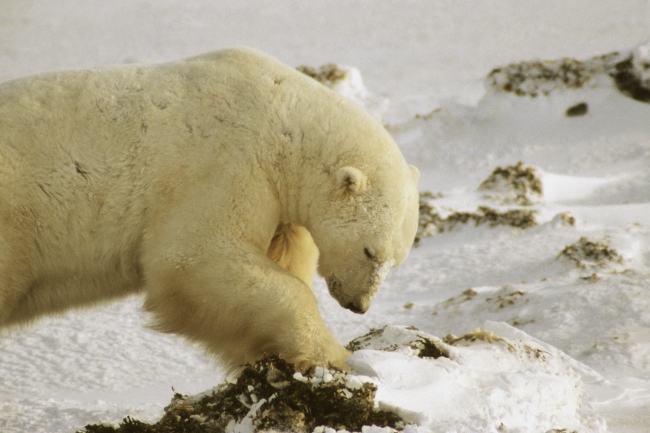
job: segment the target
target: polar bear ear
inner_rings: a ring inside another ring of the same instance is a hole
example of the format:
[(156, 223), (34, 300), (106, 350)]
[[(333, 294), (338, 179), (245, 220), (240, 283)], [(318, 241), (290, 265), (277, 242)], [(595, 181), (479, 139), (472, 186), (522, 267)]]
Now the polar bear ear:
[(337, 185), (341, 188), (346, 190), (354, 194), (360, 194), (366, 189), (366, 177), (358, 168), (347, 166), (339, 169), (337, 173)]

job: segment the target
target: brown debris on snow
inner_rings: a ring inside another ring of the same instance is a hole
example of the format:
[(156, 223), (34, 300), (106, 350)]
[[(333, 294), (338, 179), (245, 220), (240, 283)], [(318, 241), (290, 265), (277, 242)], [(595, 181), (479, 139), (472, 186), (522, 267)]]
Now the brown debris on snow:
[(351, 432), (358, 431), (365, 425), (387, 426), (394, 428), (404, 428), (404, 424), (399, 416), (391, 412), (374, 410), (374, 398), (377, 388), (372, 383), (364, 383), (358, 387), (348, 386), (346, 373), (318, 368), (304, 376), (296, 370), (294, 366), (275, 356), (269, 356), (245, 368), (235, 383), (224, 383), (208, 394), (198, 399), (176, 394), (161, 420), (153, 426), (128, 417), (117, 427), (102, 425), (88, 425), (82, 433), (223, 433), (229, 424), (250, 418), (255, 431), (270, 430), (277, 431), (310, 432), (317, 426), (327, 426), (338, 430), (343, 429)]
[(616, 86), (621, 93), (635, 100), (646, 103), (650, 103), (650, 83), (647, 77), (643, 77), (643, 72), (650, 68), (650, 63), (643, 61), (640, 66), (644, 71), (640, 71), (634, 61), (634, 55), (632, 54), (627, 58), (620, 62), (616, 63), (610, 72), (610, 76), (614, 79)]
[[(416, 336), (413, 340), (403, 344), (395, 344), (385, 347), (380, 348), (377, 350), (394, 351), (400, 347), (407, 346), (413, 350), (413, 354), (421, 358), (431, 358), (436, 359), (440, 357), (449, 357), (449, 355), (443, 347), (434, 340), (420, 334), (416, 334)], [(387, 326), (380, 328), (373, 328), (366, 334), (356, 338), (349, 342), (346, 348), (351, 351), (355, 351), (367, 348), (370, 341), (375, 339), (383, 334)], [(411, 331), (420, 331), (415, 327), (412, 326), (405, 328)]]
[(452, 346), (465, 345), (479, 341), (482, 341), (491, 344), (501, 344), (511, 353), (518, 353), (530, 359), (535, 359), (543, 361), (548, 359), (549, 353), (539, 347), (535, 347), (523, 342), (515, 342), (507, 340), (497, 335), (493, 332), (488, 330), (482, 330), (478, 327), (474, 331), (463, 335), (459, 337), (449, 334), (443, 338), (444, 342)]
[(507, 341), (501, 337), (496, 335), (492, 331), (482, 330), (480, 328), (476, 328), (474, 331), (463, 335), (459, 337), (449, 334), (442, 339), (447, 344), (451, 345), (455, 345), (463, 341), (467, 342), (484, 341), (489, 343), (502, 342)]
[(321, 83), (331, 87), (332, 84), (345, 79), (347, 72), (339, 67), (335, 64), (330, 63), (322, 66), (318, 70), (314, 67), (302, 65), (296, 68), (299, 71)]
[(439, 215), (436, 207), (430, 204), (430, 200), (437, 198), (430, 192), (426, 191), (424, 192), (420, 192), (419, 201), (419, 214), (418, 227), (415, 238), (414, 245), (417, 245), (421, 239), (428, 237), (441, 232), (439, 227), (443, 220)]
[[(650, 103), (650, 60), (638, 50), (627, 53), (614, 52), (584, 60), (565, 58), (558, 60), (546, 60), (524, 61), (493, 69), (488, 75), (486, 81), (486, 87), (498, 91), (502, 91), (520, 96), (535, 97), (539, 95), (547, 96), (551, 92), (557, 89), (577, 89), (598, 81), (600, 76), (609, 77), (613, 80), (615, 87), (624, 95), (640, 102)], [(587, 104), (583, 102), (567, 110), (566, 115), (570, 117), (583, 115), (587, 113)]]
[(527, 294), (526, 292), (519, 290), (510, 291), (509, 292), (510, 288), (507, 284), (497, 295), (496, 299), (492, 298), (486, 298), (486, 302), (493, 302), (499, 309), (503, 309), (507, 306), (514, 305), (517, 300)]
[[(475, 212), (452, 212), (445, 217), (441, 216), (437, 207), (433, 204), (436, 199), (441, 198), (441, 194), (435, 195), (426, 191), (420, 193), (418, 230), (416, 234), (415, 245), (422, 239), (436, 234), (451, 230), (459, 224), (466, 224), (473, 221), (475, 226), (486, 224), (490, 227), (503, 226), (510, 226), (524, 229), (537, 226), (537, 222), (535, 216), (537, 212), (533, 210), (518, 208), (499, 210), (486, 206), (479, 206)], [(519, 206), (529, 206), (534, 204), (541, 198), (543, 190), (542, 182), (538, 171), (533, 167), (524, 165), (520, 160), (516, 165), (496, 168), (487, 179), (480, 184), (478, 191), (484, 191), (486, 199), (499, 200), (503, 205), (513, 204)]]
[(511, 203), (525, 206), (529, 206), (542, 196), (543, 191), (542, 182), (540, 178), (539, 173), (534, 167), (524, 165), (520, 160), (516, 165), (504, 167), (506, 168), (497, 167), (487, 179), (481, 183), (478, 189), (481, 191), (493, 192), (493, 195), (486, 193), (486, 198), (500, 198), (506, 203)]
[(588, 113), (588, 105), (586, 102), (582, 102), (568, 108), (565, 113), (566, 117), (577, 117), (585, 115)]
[(617, 250), (610, 248), (608, 238), (598, 241), (591, 240), (587, 237), (581, 237), (578, 241), (565, 247), (560, 253), (558, 257), (564, 257), (574, 262), (578, 268), (582, 269), (593, 268), (603, 268), (612, 263), (622, 263), (622, 259)]
[(619, 54), (615, 53), (605, 56), (595, 58), (590, 61), (581, 61), (570, 58), (564, 58), (560, 60), (542, 61), (524, 61), (493, 69), (487, 77), (487, 85), (491, 88), (513, 93), (518, 96), (526, 96), (535, 97), (539, 95), (547, 95), (559, 86), (570, 89), (581, 88), (596, 75), (605, 73), (609, 62)]
[(526, 209), (509, 209), (504, 211), (500, 211), (486, 206), (479, 206), (476, 212), (455, 212), (450, 214), (445, 218), (440, 216), (437, 209), (421, 199), (420, 204), (420, 214), (417, 233), (414, 244), (417, 245), (424, 238), (440, 233), (454, 229), (457, 225), (473, 222), (476, 227), (487, 223), (492, 228), (498, 226), (508, 226), (525, 229), (536, 226), (537, 222), (535, 216), (537, 211)]

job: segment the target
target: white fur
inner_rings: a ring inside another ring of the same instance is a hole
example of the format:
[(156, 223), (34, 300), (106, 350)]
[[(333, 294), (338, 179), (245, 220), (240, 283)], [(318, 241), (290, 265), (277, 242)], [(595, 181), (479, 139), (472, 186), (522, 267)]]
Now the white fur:
[[(314, 267), (333, 284), (332, 293), (344, 307), (365, 312), (389, 263), (402, 263), (410, 247), (417, 223), (417, 170), (408, 167), (394, 142), (382, 127), (358, 107), (309, 78), (266, 55), (250, 49), (226, 50), (163, 65), (129, 65), (93, 71), (53, 73), (0, 84), (0, 326), (27, 323), (39, 315), (55, 313), (140, 291), (146, 292), (145, 309), (153, 314), (153, 327), (198, 341), (230, 367), (252, 361), (266, 353), (276, 353), (304, 368), (319, 363), (343, 367), (348, 353), (323, 325), (311, 287)], [(342, 167), (348, 167), (346, 182), (336, 177)]]

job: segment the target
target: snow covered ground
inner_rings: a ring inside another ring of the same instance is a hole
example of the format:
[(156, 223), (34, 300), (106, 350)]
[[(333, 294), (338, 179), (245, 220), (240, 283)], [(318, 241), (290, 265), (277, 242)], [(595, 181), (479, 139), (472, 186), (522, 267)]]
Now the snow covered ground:
[[(419, 2), (393, 1), (308, 2), (288, 1), (140, 1), (18, 0), (0, 3), (0, 80), (43, 71), (138, 61), (163, 61), (233, 45), (250, 45), (268, 52), (290, 64), (318, 66), (330, 62), (358, 67), (368, 90), (391, 101), (383, 120), (409, 160), (422, 170), (421, 190), (433, 193), (426, 202), (446, 230), (421, 240), (404, 265), (391, 272), (368, 313), (360, 317), (340, 308), (320, 281), (315, 284), (324, 319), (343, 343), (383, 325), (413, 325), (432, 336), (462, 335), (478, 328), (489, 330), (521, 350), (509, 351), (503, 340), (467, 342), (453, 347), (454, 357), (416, 362), (401, 352), (358, 351), (351, 362), (356, 372), (377, 382), (379, 404), (403, 411), (425, 431), (545, 432), (552, 428), (589, 432), (650, 432), (650, 122), (650, 105), (623, 94), (596, 55), (620, 51), (619, 64), (634, 47), (634, 63), (642, 77), (649, 49), (641, 43), (650, 36), (650, 9), (644, 1), (560, 1), (482, 0)], [(195, 348), (173, 337), (147, 331), (137, 298), (41, 321), (33, 327), (0, 335), (0, 432), (71, 432), (95, 421), (117, 422), (127, 415), (156, 421), (173, 392), (196, 393), (212, 387), (223, 378), (219, 370)], [(545, 68), (558, 68), (564, 56), (588, 61), (580, 87), (566, 86), (563, 77), (524, 81), (507, 73), (518, 70), (531, 78), (539, 64), (502, 68), (511, 63), (537, 59), (556, 60)], [(537, 225), (527, 228), (476, 223), (482, 205), (497, 213), (531, 212)], [(483, 184), (496, 169), (515, 166), (521, 160), (542, 186), (522, 191), (498, 176)], [(527, 345), (548, 354), (543, 360), (514, 356)], [(466, 215), (470, 222), (452, 224)], [(487, 78), (496, 66), (503, 70)]]

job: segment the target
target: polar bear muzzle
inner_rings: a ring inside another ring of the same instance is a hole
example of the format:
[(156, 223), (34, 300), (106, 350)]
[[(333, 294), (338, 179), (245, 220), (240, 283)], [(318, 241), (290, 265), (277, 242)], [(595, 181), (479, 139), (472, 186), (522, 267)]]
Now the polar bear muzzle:
[(331, 296), (338, 301), (341, 306), (357, 314), (364, 314), (368, 309), (370, 304), (369, 300), (362, 302), (361, 299), (353, 300), (353, 297), (346, 294), (342, 282), (335, 276), (330, 276), (325, 278)]
[(394, 265), (394, 261), (391, 260), (375, 267), (372, 271), (363, 278), (362, 282), (354, 284), (346, 284), (335, 275), (331, 275), (325, 278), (331, 296), (338, 301), (341, 306), (357, 314), (363, 314), (368, 310), (375, 295), (379, 287), (382, 283), (388, 272)]
[(346, 308), (354, 313), (359, 314), (363, 314), (367, 311), (359, 308), (354, 304), (353, 303), (349, 303), (345, 308)]

